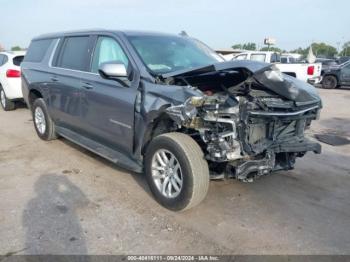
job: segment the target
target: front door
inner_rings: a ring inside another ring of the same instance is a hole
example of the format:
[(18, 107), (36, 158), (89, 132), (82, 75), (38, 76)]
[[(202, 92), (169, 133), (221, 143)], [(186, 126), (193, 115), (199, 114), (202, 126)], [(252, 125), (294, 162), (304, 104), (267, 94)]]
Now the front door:
[(116, 39), (108, 36), (99, 36), (96, 41), (96, 44), (92, 58), (90, 74), (85, 75), (81, 82), (82, 91), (81, 116), (83, 122), (87, 133), (94, 140), (113, 148), (126, 153), (132, 153), (134, 130), (134, 109), (137, 91), (137, 81), (130, 81), (126, 78), (119, 81), (106, 79), (102, 78), (98, 73), (99, 64), (112, 61), (124, 63), (127, 68), (131, 66), (130, 61), (127, 56), (122, 47)]
[(350, 63), (347, 64), (347, 65), (342, 68), (341, 73), (341, 80), (343, 84), (350, 85)]

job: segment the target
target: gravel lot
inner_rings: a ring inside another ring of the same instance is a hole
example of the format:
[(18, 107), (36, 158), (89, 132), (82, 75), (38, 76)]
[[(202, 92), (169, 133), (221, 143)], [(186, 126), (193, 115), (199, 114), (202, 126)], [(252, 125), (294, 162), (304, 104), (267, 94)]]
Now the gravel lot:
[[(248, 184), (232, 180), (211, 182), (208, 196), (202, 204), (196, 208), (183, 213), (173, 213), (159, 206), (151, 196), (144, 177), (118, 168), (107, 161), (63, 139), (50, 142), (41, 141), (35, 133), (30, 113), (27, 109), (21, 108), (11, 112), (0, 111), (0, 200), (0, 254), (162, 254), (350, 254), (350, 145), (334, 146), (323, 144), (323, 152), (320, 156), (309, 152), (306, 157), (298, 160), (295, 170), (275, 173)], [(310, 134), (329, 133), (350, 137), (350, 90), (321, 90), (324, 106), (320, 121), (314, 122)]]

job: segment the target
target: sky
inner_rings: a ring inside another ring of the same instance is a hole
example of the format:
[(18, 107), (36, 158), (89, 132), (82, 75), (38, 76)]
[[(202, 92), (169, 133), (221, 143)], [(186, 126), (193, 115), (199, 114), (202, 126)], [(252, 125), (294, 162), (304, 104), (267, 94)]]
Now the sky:
[(165, 32), (177, 34), (184, 30), (190, 35), (203, 41), (213, 48), (227, 48), (237, 43), (254, 42), (262, 48), (264, 37), (271, 37), (277, 40), (276, 46), (288, 50), (308, 46), (313, 42), (325, 42), (339, 48), (346, 41), (350, 41), (350, 1), (346, 0), (248, 0), (243, 1), (227, 0), (180, 0), (174, 1), (166, 0), (36, 0), (0, 0), (0, 44), (8, 49), (16, 45), (27, 47), (33, 37), (46, 33), (62, 31), (97, 28), (121, 30), (141, 30)]

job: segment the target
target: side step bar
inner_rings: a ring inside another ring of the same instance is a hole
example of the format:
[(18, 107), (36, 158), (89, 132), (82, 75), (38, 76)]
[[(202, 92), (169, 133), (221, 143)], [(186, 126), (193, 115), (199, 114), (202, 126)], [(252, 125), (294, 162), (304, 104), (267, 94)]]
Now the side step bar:
[(56, 132), (61, 136), (98, 155), (108, 160), (121, 167), (132, 171), (138, 173), (142, 173), (143, 169), (141, 165), (134, 160), (117, 151), (103, 145), (81, 135), (77, 133), (66, 128), (56, 126)]

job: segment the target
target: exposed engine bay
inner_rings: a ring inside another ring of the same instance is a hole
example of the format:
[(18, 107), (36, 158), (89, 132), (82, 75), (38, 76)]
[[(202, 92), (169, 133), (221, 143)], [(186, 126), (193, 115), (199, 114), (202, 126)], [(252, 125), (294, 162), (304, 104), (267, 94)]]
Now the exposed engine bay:
[(185, 86), (199, 90), (202, 95), (189, 97), (184, 103), (168, 107), (166, 112), (182, 132), (186, 132), (194, 138), (202, 148), (210, 168), (212, 178), (232, 177), (245, 182), (251, 182), (256, 177), (278, 170), (288, 170), (293, 168), (296, 158), (304, 156), (307, 151), (321, 153), (321, 145), (307, 138), (304, 133), (310, 126), (312, 120), (317, 119), (322, 105), (319, 97), (313, 87), (292, 77), (283, 74), (272, 65), (247, 61), (243, 61), (238, 67), (228, 63), (224, 63), (197, 69), (163, 75), (158, 82), (169, 85)]

